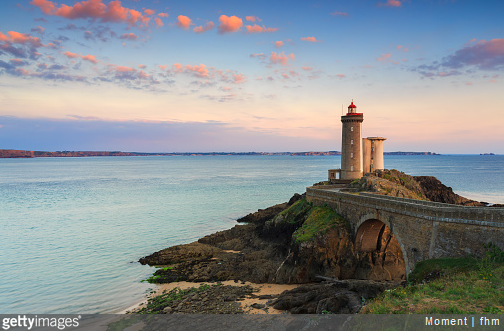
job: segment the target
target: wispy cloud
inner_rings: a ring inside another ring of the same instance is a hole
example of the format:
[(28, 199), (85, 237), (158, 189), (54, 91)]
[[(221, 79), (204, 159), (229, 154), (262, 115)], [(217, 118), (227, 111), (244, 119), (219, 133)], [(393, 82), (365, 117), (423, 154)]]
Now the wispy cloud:
[(246, 27), (246, 32), (249, 33), (260, 33), (275, 32), (279, 29), (277, 28), (267, 28), (263, 25), (262, 27), (256, 24), (252, 25), (254, 26), (248, 25)]
[(322, 41), (318, 40), (314, 37), (302, 37), (300, 38), (302, 41), (315, 42), (320, 42)]
[(126, 23), (130, 26), (148, 26), (148, 24), (151, 19), (149, 16), (150, 10), (144, 10), (145, 15), (136, 10), (128, 8), (122, 6), (120, 1), (112, 1), (107, 5), (102, 2), (102, 0), (90, 0), (78, 2), (71, 6), (63, 4), (58, 7), (58, 4), (52, 1), (46, 0), (33, 0), (29, 3), (39, 8), (45, 15), (57, 16), (69, 19), (98, 19), (102, 22)]
[(378, 6), (395, 7), (401, 7), (402, 5), (401, 1), (397, 0), (387, 0), (387, 2), (383, 3), (378, 3)]
[(213, 29), (215, 25), (211, 20), (210, 22), (208, 22), (203, 26), (198, 26), (193, 29), (194, 32), (197, 33), (202, 33)]
[(331, 12), (330, 15), (335, 16), (341, 16), (348, 17), (348, 13), (344, 12), (334, 11), (335, 12)]
[(435, 61), (430, 64), (426, 64), (420, 65), (412, 69), (419, 72), (424, 77), (430, 78), (437, 77), (445, 77), (457, 75), (461, 75), (463, 69), (472, 70), (476, 69), (485, 71), (490, 70), (504, 70), (504, 39), (493, 39), (488, 41), (484, 40), (474, 41), (439, 61)]

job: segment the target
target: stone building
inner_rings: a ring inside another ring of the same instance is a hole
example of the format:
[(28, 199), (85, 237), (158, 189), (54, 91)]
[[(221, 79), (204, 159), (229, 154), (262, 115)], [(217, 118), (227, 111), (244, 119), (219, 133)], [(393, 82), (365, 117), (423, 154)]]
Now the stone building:
[(379, 137), (374, 137), (362, 138), (362, 131), (363, 113), (358, 113), (356, 105), (352, 102), (348, 107), (348, 111), (346, 115), (341, 116), (342, 128), (341, 169), (329, 169), (329, 180), (331, 183), (346, 182), (361, 178), (363, 174), (380, 169), (384, 169), (383, 150), (383, 142), (387, 138)]

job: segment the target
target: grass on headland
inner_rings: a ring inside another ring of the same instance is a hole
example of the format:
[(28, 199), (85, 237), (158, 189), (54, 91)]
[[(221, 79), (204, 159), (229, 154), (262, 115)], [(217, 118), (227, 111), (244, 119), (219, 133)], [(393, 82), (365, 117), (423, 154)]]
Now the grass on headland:
[(449, 258), (428, 260), (419, 262), (410, 276), (410, 284), (405, 287), (400, 287), (386, 291), (363, 308), (362, 313), (381, 314), (407, 314), (411, 313), (424, 314), (504, 314), (504, 255), (496, 246), (488, 245), (486, 255), (483, 259), (465, 258)]
[(321, 235), (325, 233), (329, 230), (336, 227), (349, 227), (349, 224), (342, 216), (335, 212), (330, 208), (325, 206), (321, 207), (317, 206), (310, 209), (306, 220), (301, 227), (296, 230), (293, 235), (297, 243), (313, 240), (317, 235)]
[(298, 226), (297, 230), (293, 233), (296, 243), (304, 242), (314, 240), (318, 235), (322, 235), (332, 228), (339, 227), (344, 227), (349, 228), (349, 223), (340, 215), (327, 206), (313, 206), (312, 203), (306, 201), (306, 199), (301, 199), (285, 210), (280, 213), (270, 222), (274, 224), (278, 223), (283, 224), (293, 224)]

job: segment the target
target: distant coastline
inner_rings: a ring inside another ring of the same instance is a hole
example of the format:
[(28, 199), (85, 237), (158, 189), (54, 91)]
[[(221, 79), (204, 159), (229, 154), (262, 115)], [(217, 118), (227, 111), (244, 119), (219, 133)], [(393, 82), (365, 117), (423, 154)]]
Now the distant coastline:
[[(319, 151), (297, 152), (186, 152), (164, 153), (123, 152), (119, 151), (57, 151), (53, 152), (47, 151), (34, 151), (22, 150), (0, 149), (0, 158), (24, 158), (47, 157), (83, 157), (106, 156), (214, 156), (235, 155), (239, 156), (248, 155), (280, 155), (303, 156), (324, 156), (341, 155), (341, 151)], [(441, 155), (433, 152), (384, 152), (384, 155)]]

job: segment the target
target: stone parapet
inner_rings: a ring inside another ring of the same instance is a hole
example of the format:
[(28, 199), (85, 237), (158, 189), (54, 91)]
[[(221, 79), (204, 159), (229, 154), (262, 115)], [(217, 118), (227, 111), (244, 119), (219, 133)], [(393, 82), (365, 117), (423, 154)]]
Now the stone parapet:
[(309, 200), (313, 198), (327, 200), (333, 202), (356, 204), (365, 208), (377, 209), (404, 215), (412, 216), (428, 220), (440, 222), (469, 224), (494, 227), (500, 228), (504, 228), (504, 208), (482, 207), (469, 207), (426, 201), (417, 200), (364, 193), (356, 194), (340, 192), (336, 190), (324, 189), (309, 187), (307, 190), (307, 197)]

